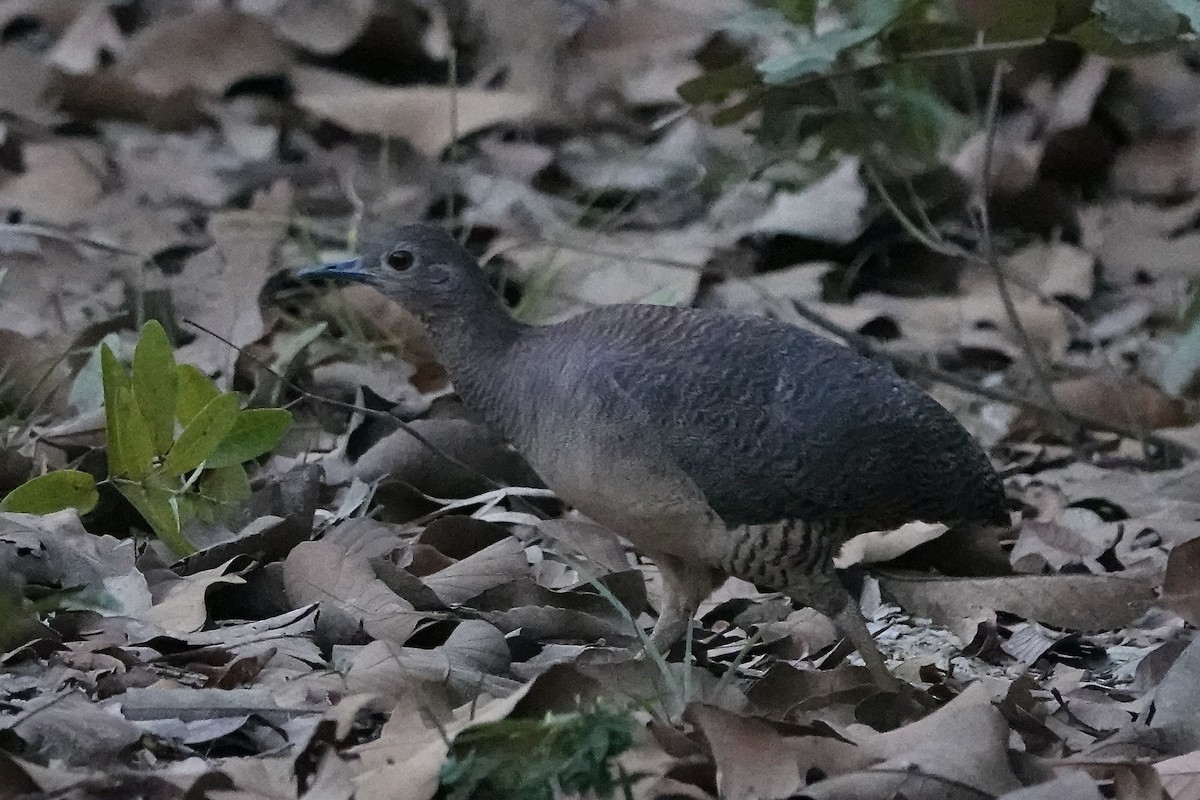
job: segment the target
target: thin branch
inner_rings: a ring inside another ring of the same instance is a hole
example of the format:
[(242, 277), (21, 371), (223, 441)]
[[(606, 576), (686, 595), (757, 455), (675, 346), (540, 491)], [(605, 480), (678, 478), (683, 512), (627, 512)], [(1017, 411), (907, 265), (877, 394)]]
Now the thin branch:
[(914, 359), (892, 353), (877, 346), (863, 335), (843, 327), (800, 302), (792, 300), (792, 305), (797, 315), (845, 342), (852, 348), (866, 356), (887, 361), (899, 370), (919, 373), (939, 382), (983, 398), (1044, 414), (1060, 413), (1067, 420), (1086, 429), (1139, 439), (1165, 450), (1177, 452), (1190, 452), (1189, 448), (1178, 443), (1137, 429), (1095, 419), (1061, 408), (1054, 409), (1043, 403), (1002, 389), (986, 387), (947, 371)]
[(982, 258), (993, 273), (1006, 314), (1015, 331), (1029, 361), (1034, 380), (1043, 396), (1043, 400), (1057, 423), (1065, 423), (1067, 418), (1053, 392), (1050, 380), (1032, 339), (1019, 316), (1010, 290), (997, 256), (991, 230), (989, 207), (993, 162), (998, 124), (998, 109), (1003, 77), (1009, 66), (1002, 59), (994, 66), (985, 115), (985, 143), (980, 180), (980, 189), (977, 208), (979, 215)]

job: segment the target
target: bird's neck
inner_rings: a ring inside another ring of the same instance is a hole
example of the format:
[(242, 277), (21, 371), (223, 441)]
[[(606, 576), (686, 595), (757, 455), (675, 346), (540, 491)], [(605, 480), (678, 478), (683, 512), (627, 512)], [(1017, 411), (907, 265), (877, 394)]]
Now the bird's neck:
[(515, 379), (521, 365), (512, 364), (513, 350), (532, 327), (515, 319), (499, 302), (489, 298), (488, 302), (473, 303), (449, 314), (439, 313), (431, 314), (425, 320), (442, 363), (464, 403), (478, 413), (502, 434), (511, 437), (514, 421), (521, 412), (522, 392)]

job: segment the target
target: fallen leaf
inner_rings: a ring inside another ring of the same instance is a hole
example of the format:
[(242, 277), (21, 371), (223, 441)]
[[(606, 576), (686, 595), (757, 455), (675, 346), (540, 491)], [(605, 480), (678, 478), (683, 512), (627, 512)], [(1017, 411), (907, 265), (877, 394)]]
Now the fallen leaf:
[(295, 604), (320, 603), (321, 615), (318, 626), (325, 640), (337, 643), (355, 641), (361, 632), (402, 645), (430, 615), (416, 611), (378, 579), (365, 557), (348, 555), (343, 548), (330, 542), (304, 542), (291, 551), (284, 563), (284, 580), (289, 598)]
[(536, 95), (508, 91), (426, 86), (391, 88), (377, 86), (312, 67), (297, 67), (291, 73), (296, 89), (296, 103), (311, 114), (333, 121), (352, 132), (405, 139), (418, 151), (433, 157), (461, 137), (501, 122), (522, 120), (533, 115), (543, 106), (543, 99)]
[(153, 95), (168, 96), (194, 88), (218, 97), (235, 82), (247, 77), (283, 74), (291, 63), (291, 54), (267, 23), (256, 17), (227, 9), (219, 8), (206, 12), (163, 17), (137, 33), (129, 42), (127, 54), (121, 65), (139, 87)]
[(1152, 576), (1114, 575), (1034, 575), (975, 579), (945, 578), (929, 580), (896, 575), (880, 576), (881, 587), (912, 613), (930, 617), (941, 625), (998, 611), (1003, 611), (1050, 625), (1075, 630), (1109, 630), (1121, 628), (1136, 619), (1155, 603), (1157, 582)]

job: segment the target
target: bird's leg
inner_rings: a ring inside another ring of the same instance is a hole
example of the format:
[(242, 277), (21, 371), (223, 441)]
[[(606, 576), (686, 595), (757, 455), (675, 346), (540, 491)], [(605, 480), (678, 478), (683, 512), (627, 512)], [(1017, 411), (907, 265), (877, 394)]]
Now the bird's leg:
[(646, 553), (659, 568), (662, 581), (662, 600), (658, 618), (650, 636), (650, 644), (665, 654), (674, 644), (684, 637), (699, 606), (724, 579), (723, 573), (711, 567), (688, 562), (678, 557), (662, 553)]
[(794, 581), (785, 592), (794, 600), (817, 610), (831, 618), (837, 630), (857, 649), (875, 683), (882, 689), (894, 692), (898, 687), (898, 682), (887, 670), (884, 658), (875, 643), (867, 627), (857, 602), (841, 583), (830, 562), (817, 573), (806, 576), (802, 581)]

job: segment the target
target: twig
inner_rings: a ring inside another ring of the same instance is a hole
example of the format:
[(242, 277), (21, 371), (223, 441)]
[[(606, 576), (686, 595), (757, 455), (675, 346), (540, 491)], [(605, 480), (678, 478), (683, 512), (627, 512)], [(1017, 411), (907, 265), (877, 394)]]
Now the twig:
[[(798, 301), (793, 300), (792, 305), (798, 316), (842, 340), (855, 350), (869, 357), (887, 361), (900, 370), (921, 373), (934, 380), (986, 399), (1045, 414), (1055, 413), (1053, 409), (1041, 402), (1000, 389), (985, 387), (947, 371), (914, 359), (891, 353), (875, 345), (865, 336), (843, 327)], [(1188, 447), (1144, 431), (1090, 418), (1060, 407), (1056, 410), (1067, 420), (1083, 428), (1142, 440), (1165, 450), (1179, 452), (1190, 452)]]
[(1003, 271), (997, 257), (991, 232), (989, 205), (993, 161), (998, 124), (998, 108), (1003, 76), (1008, 67), (1007, 62), (1001, 60), (994, 66), (985, 115), (985, 143), (980, 180), (980, 190), (977, 207), (980, 226), (980, 244), (984, 261), (993, 273), (1006, 314), (1018, 337), (1029, 361), (1034, 380), (1042, 394), (1044, 402), (1057, 423), (1065, 423), (1067, 419), (1053, 392), (1048, 375), (1034, 344), (1019, 316)]

